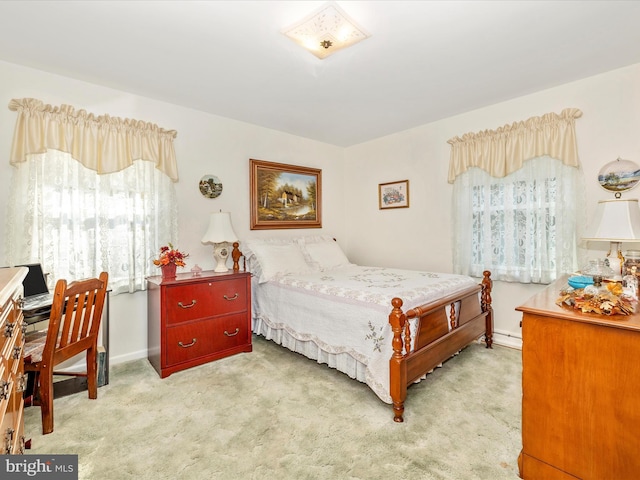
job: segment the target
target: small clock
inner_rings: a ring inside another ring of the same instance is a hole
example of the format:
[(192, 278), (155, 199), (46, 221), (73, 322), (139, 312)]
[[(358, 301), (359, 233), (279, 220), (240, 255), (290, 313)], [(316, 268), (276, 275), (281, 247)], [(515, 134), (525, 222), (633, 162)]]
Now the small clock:
[(221, 195), (223, 188), (223, 186), (219, 178), (213, 175), (204, 175), (200, 180), (199, 185), (199, 189), (202, 195), (207, 198), (215, 198)]

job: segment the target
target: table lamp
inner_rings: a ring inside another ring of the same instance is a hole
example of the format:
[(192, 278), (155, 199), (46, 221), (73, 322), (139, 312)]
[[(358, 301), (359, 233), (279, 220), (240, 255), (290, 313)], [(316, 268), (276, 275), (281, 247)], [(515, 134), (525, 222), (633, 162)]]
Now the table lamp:
[(640, 208), (637, 199), (616, 199), (614, 200), (603, 200), (599, 201), (594, 222), (583, 239), (589, 241), (610, 241), (610, 249), (607, 255), (610, 267), (614, 270), (614, 280), (621, 280), (622, 266), (625, 261), (620, 248), (623, 242), (640, 242)]
[(212, 243), (214, 247), (213, 255), (216, 262), (215, 272), (223, 273), (229, 270), (226, 265), (226, 261), (229, 255), (229, 247), (233, 244), (235, 250), (237, 247), (237, 237), (232, 227), (230, 215), (228, 212), (215, 212), (210, 214), (210, 219), (208, 229), (202, 239), (202, 243)]

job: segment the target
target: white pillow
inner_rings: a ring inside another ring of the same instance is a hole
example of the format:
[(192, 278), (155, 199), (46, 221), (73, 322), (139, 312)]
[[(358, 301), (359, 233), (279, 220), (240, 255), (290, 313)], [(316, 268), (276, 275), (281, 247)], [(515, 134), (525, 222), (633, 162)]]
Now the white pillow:
[(314, 243), (318, 243), (329, 242), (335, 243), (335, 240), (331, 236), (326, 234), (320, 235), (311, 235), (296, 237), (292, 240), (302, 245)]
[(253, 255), (259, 263), (261, 272), (257, 283), (263, 283), (270, 280), (279, 274), (290, 273), (306, 273), (312, 271), (311, 267), (307, 262), (299, 246), (294, 243), (250, 243), (249, 247)]
[(307, 255), (307, 260), (314, 263), (321, 271), (328, 270), (350, 265), (351, 263), (336, 242), (332, 240), (330, 242), (310, 243), (306, 243), (303, 247)]

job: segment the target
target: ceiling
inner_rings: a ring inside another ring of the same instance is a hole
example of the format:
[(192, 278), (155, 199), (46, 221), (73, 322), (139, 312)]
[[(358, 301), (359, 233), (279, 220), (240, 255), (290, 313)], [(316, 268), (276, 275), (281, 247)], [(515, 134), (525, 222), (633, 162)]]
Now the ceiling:
[(640, 1), (340, 1), (336, 3), (372, 36), (321, 61), (279, 33), (326, 3), (318, 1), (0, 1), (0, 60), (19, 64), (339, 146), (346, 147), (482, 107), (639, 62), (640, 64)]

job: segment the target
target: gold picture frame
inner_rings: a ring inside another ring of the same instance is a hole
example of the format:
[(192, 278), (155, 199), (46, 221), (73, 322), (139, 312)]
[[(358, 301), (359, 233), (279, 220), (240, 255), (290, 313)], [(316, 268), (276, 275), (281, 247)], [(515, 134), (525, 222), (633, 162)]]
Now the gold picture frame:
[(250, 159), (250, 212), (251, 230), (276, 229), (321, 228), (322, 195), (322, 170), (313, 168), (277, 163), (254, 159)]
[(379, 184), (379, 209), (405, 208), (409, 208), (409, 180), (404, 180)]

